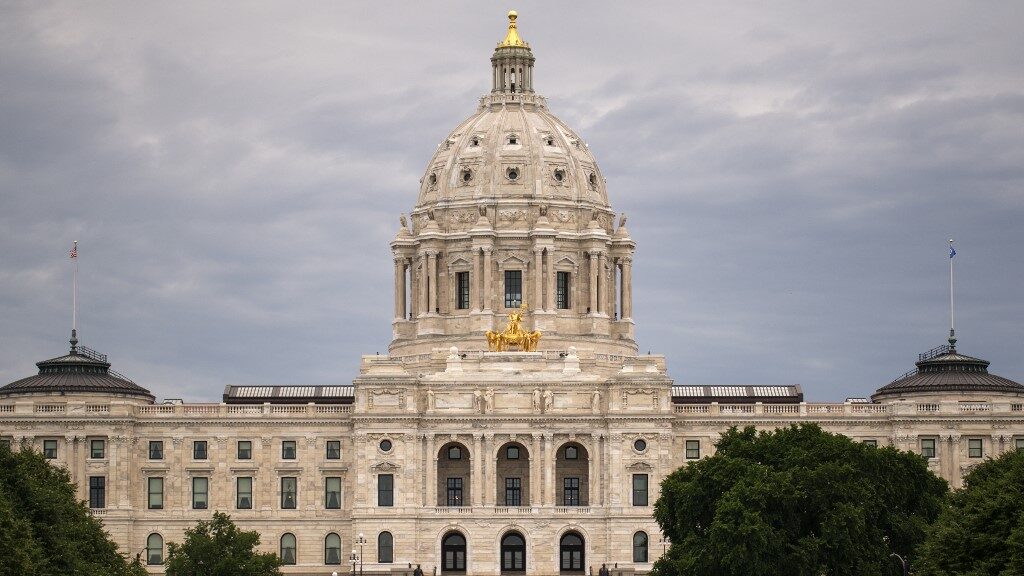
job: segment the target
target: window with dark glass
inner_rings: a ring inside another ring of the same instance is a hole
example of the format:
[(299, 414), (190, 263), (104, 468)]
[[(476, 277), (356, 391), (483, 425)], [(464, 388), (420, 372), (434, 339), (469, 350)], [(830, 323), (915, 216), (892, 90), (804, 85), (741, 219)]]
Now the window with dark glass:
[(163, 477), (150, 477), (148, 480), (148, 509), (163, 509)]
[(105, 508), (105, 477), (101, 476), (91, 476), (89, 479), (89, 507), (95, 509), (100, 509)]
[(873, 439), (867, 439), (862, 442), (866, 445), (873, 447), (877, 447), (877, 440)]
[(341, 505), (340, 501), (341, 497), (341, 477), (327, 477), (325, 480), (325, 508), (330, 509), (340, 509)]
[(926, 458), (936, 458), (936, 440), (933, 438), (925, 438), (921, 440), (921, 454)]
[(457, 288), (457, 294), (456, 303), (458, 309), (468, 309), (470, 306), (470, 291), (469, 272), (456, 272)]
[(983, 444), (982, 439), (978, 438), (968, 439), (968, 457), (973, 458), (981, 458), (983, 455)]
[(102, 439), (91, 439), (90, 442), (90, 458), (95, 459), (101, 459), (105, 458), (105, 441)]
[(686, 440), (685, 445), (685, 453), (686, 459), (700, 459), (700, 442), (697, 440)]
[(378, 474), (378, 506), (389, 507), (394, 505), (394, 476), (391, 474)]
[(57, 459), (57, 440), (43, 440), (43, 454), (46, 459)]
[(558, 309), (570, 309), (571, 305), (570, 294), (570, 272), (564, 272), (560, 271), (556, 273), (556, 305)]
[(379, 443), (379, 447), (382, 452), (389, 452), (393, 449), (393, 444), (391, 440), (387, 439), (384, 439)]
[(522, 271), (518, 270), (506, 270), (504, 273), (504, 304), (505, 308), (518, 308), (522, 303)]
[(163, 460), (163, 441), (149, 441), (149, 459), (154, 460)]
[(647, 444), (645, 440), (641, 438), (639, 438), (634, 441), (633, 445), (633, 449), (637, 452), (644, 452), (647, 448)]
[(291, 460), (296, 459), (296, 441), (282, 441), (282, 459)]
[(241, 509), (252, 509), (253, 505), (253, 481), (252, 477), (238, 477), (236, 480), (236, 508)]
[(206, 477), (194, 477), (192, 480), (192, 505), (193, 509), (208, 509), (208, 501), (209, 479)]
[(466, 570), (466, 540), (460, 533), (453, 532), (446, 535), (442, 541), (442, 573), (464, 573)]
[(581, 573), (584, 571), (585, 549), (583, 540), (577, 533), (569, 532), (562, 536), (559, 547), (560, 555), (560, 571), (563, 573)]
[(634, 506), (648, 506), (648, 474), (632, 474), (632, 502)]
[(446, 478), (447, 496), (447, 506), (463, 506), (463, 478), (459, 477)]
[(521, 489), (521, 478), (515, 477), (507, 477), (505, 480), (505, 506), (522, 506)]
[(281, 477), (281, 509), (297, 509), (297, 477)]
[(1015, 448), (1018, 450), (1024, 449), (1024, 438), (1016, 438), (1015, 441)]
[(501, 560), (501, 572), (505, 573), (512, 572), (525, 572), (525, 558), (526, 554), (525, 541), (519, 533), (511, 532), (503, 537), (500, 544)]
[(461, 449), (459, 446), (450, 446), (448, 449), (448, 460), (460, 460), (462, 456)]
[(644, 532), (641, 531), (634, 534), (632, 547), (633, 553), (633, 562), (638, 563), (644, 563), (648, 562), (648, 535)]
[(193, 441), (193, 459), (198, 460), (206, 460), (208, 457), (208, 445), (207, 441)]
[(564, 453), (565, 459), (570, 460), (574, 460), (578, 459), (578, 448), (574, 446), (569, 446), (565, 448)]
[(327, 441), (326, 446), (326, 459), (333, 460), (337, 460), (341, 458), (341, 442), (336, 440), (331, 441)]
[(335, 533), (329, 533), (325, 539), (325, 547), (324, 556), (326, 565), (340, 565), (341, 561), (341, 540), (339, 535)]
[(384, 531), (379, 534), (377, 543), (378, 551), (378, 563), (392, 563), (394, 560), (394, 548), (393, 537), (390, 532)]
[(248, 460), (252, 458), (252, 441), (245, 440), (243, 441), (238, 441), (237, 446), (237, 459), (242, 460)]
[(506, 458), (509, 460), (515, 460), (519, 459), (519, 448), (516, 446), (509, 446), (506, 451)]
[(577, 477), (565, 477), (563, 483), (563, 506), (580, 506), (580, 479)]
[(280, 557), (283, 565), (295, 565), (297, 562), (296, 543), (296, 539), (294, 535), (290, 533), (285, 533), (280, 540)]
[(159, 565), (163, 563), (163, 538), (158, 534), (154, 533), (147, 536), (146, 555), (146, 561), (148, 565)]

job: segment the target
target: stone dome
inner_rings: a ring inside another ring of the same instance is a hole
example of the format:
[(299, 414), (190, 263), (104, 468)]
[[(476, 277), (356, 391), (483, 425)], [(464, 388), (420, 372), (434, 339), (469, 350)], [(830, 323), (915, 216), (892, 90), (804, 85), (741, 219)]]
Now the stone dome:
[(1024, 385), (1008, 379), (988, 372), (988, 361), (958, 353), (953, 345), (944, 345), (920, 355), (915, 370), (903, 375), (892, 382), (878, 389), (871, 399), (876, 401), (923, 394), (930, 395), (955, 394), (961, 396), (979, 394), (987, 395), (1002, 394), (1017, 396), (1024, 396)]

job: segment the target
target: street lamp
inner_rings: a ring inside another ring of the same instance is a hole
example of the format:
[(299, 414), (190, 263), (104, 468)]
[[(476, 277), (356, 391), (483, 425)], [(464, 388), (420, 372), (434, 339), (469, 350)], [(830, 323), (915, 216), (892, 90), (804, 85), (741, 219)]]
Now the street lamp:
[(355, 575), (356, 571), (356, 567), (357, 553), (355, 549), (353, 549), (350, 556), (350, 559), (352, 563), (352, 572), (353, 576)]
[(662, 535), (660, 539), (660, 542), (663, 546), (663, 556), (666, 554), (667, 550), (667, 545), (669, 544), (669, 540), (667, 536)]
[(363, 533), (359, 533), (356, 543), (359, 544), (359, 570), (360, 576), (363, 576), (364, 572), (363, 551), (363, 545), (367, 543)]
[(903, 576), (909, 576), (908, 568), (908, 564), (906, 558), (896, 553), (891, 553), (889, 557), (894, 557), (900, 561), (902, 569)]

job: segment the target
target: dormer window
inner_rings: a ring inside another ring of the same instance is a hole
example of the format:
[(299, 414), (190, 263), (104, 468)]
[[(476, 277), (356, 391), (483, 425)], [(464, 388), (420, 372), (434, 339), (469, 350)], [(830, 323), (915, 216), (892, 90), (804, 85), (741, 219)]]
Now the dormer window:
[(475, 137), (473, 137), (470, 141), (470, 145), (471, 147), (475, 147), (479, 146), (479, 139)]
[(546, 145), (549, 146), (554, 146), (554, 140), (552, 137), (548, 136), (546, 140)]
[(506, 170), (506, 176), (510, 182), (514, 182), (518, 180), (520, 176), (519, 169), (515, 167), (511, 167)]
[(463, 183), (468, 183), (472, 180), (473, 176), (472, 172), (469, 168), (465, 168), (460, 172), (460, 177)]
[(562, 182), (565, 177), (565, 171), (560, 168), (554, 170), (553, 175), (556, 182)]
[(518, 137), (514, 134), (508, 136), (507, 143), (509, 145), (518, 145)]
[(431, 187), (435, 187), (437, 183), (437, 178), (436, 174), (431, 173), (428, 179), (429, 185)]
[(589, 177), (589, 183), (592, 188), (596, 188), (598, 184), (598, 180), (596, 175), (595, 173), (591, 173)]

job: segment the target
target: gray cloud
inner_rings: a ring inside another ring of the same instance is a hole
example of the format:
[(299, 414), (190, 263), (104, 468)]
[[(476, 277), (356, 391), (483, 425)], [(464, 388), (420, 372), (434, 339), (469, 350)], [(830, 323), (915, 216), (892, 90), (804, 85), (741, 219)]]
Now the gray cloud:
[[(118, 368), (162, 396), (214, 400), (228, 383), (337, 383), (352, 380), (361, 354), (385, 351), (390, 337), (390, 260), (387, 246), (401, 213), (414, 204), (419, 178), (435, 146), (488, 89), (488, 55), (504, 29), (501, 7), (471, 2), (291, 5), (273, 3), (141, 5), (20, 4), (0, 8), (0, 336), (0, 381), (33, 374), (33, 362), (61, 353), (70, 320), (70, 270), (65, 253), (72, 239), (81, 240), (81, 328), (85, 343), (108, 353)], [(1022, 283), (1024, 272), (1024, 85), (1019, 5), (974, 6), (954, 3), (861, 3), (839, 7), (810, 3), (709, 5), (668, 3), (578, 5), (520, 2), (520, 29), (537, 54), (537, 84), (553, 111), (581, 132), (603, 166), (615, 208), (630, 212), (630, 229), (640, 245), (635, 269), (637, 330), (641, 348), (667, 354), (672, 377), (684, 383), (801, 383), (812, 400), (864, 395), (911, 367), (916, 353), (943, 342), (947, 319), (945, 238), (958, 238), (958, 331), (963, 351), (990, 359), (995, 373), (1024, 380)]]

